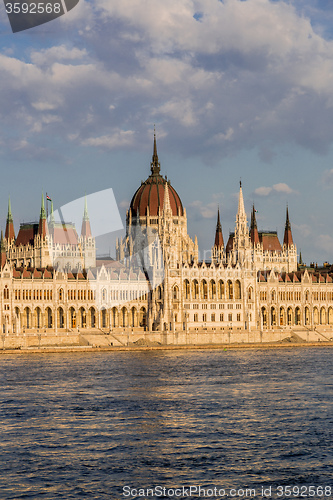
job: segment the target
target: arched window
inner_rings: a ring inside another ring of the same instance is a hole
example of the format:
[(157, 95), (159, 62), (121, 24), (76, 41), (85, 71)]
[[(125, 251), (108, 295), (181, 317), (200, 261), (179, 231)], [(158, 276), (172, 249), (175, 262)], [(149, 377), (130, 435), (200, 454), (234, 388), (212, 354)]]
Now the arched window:
[(201, 285), (201, 298), (205, 300), (208, 299), (208, 293), (207, 284), (206, 280), (202, 280)]
[(241, 298), (241, 285), (239, 280), (236, 280), (235, 285), (235, 298), (236, 300), (240, 300)]
[(216, 298), (216, 284), (214, 280), (211, 280), (210, 283), (210, 298), (213, 300), (217, 299)]
[(190, 297), (190, 285), (188, 280), (185, 280), (184, 283), (184, 287), (185, 299), (187, 299), (187, 301)]
[(59, 289), (59, 294), (58, 296), (60, 301), (64, 300), (63, 299), (63, 297), (64, 293), (62, 288)]
[(262, 311), (261, 309), (262, 315), (262, 321), (263, 327), (267, 327), (267, 312), (265, 307), (262, 307)]
[(280, 307), (280, 326), (284, 326), (285, 324), (285, 311), (283, 307)]
[(305, 307), (305, 324), (306, 326), (310, 325), (310, 312), (308, 307)]
[(218, 285), (218, 298), (220, 299), (224, 299), (225, 295), (224, 287), (224, 283), (223, 280), (219, 280)]
[(333, 310), (331, 306), (328, 311), (328, 324), (332, 325), (333, 323)]
[(253, 288), (251, 287), (249, 287), (248, 292), (248, 300), (253, 300)]
[(95, 310), (92, 306), (90, 309), (90, 319), (91, 327), (94, 328), (95, 328)]
[(229, 299), (233, 299), (233, 284), (231, 280), (228, 280), (227, 283), (227, 298)]
[(173, 288), (173, 300), (178, 300), (179, 292), (178, 286), (176, 284)]
[(296, 307), (295, 312), (295, 325), (300, 325), (301, 323), (301, 312), (299, 307)]
[(319, 324), (319, 314), (318, 309), (316, 306), (313, 311), (314, 324), (317, 325)]
[(199, 287), (198, 282), (197, 280), (193, 280), (192, 283), (192, 299), (198, 299), (199, 293)]
[(102, 301), (105, 302), (107, 301), (107, 290), (104, 288), (103, 287), (102, 294)]
[(101, 316), (102, 328), (106, 328), (107, 326), (107, 319), (106, 310), (103, 308), (101, 312)]
[(146, 309), (143, 307), (141, 307), (140, 311), (139, 322), (139, 326), (145, 328), (147, 324), (147, 316)]

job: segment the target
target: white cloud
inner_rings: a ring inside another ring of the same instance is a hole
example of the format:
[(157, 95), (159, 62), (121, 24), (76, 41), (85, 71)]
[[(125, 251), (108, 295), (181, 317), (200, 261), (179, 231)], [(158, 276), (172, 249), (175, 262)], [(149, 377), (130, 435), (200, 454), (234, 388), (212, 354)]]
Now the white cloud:
[(259, 196), (267, 196), (272, 192), (272, 188), (271, 187), (267, 187), (261, 186), (263, 187), (256, 188), (254, 192), (254, 194), (255, 194)]
[[(333, 140), (333, 42), (314, 30), (308, 17), (298, 13), (296, 4), (263, 0), (168, 0), (164, 2), (133, 0), (102, 0), (94, 5), (83, 1), (57, 24), (60, 35), (70, 28), (80, 34), (80, 46), (74, 47), (66, 42), (49, 47), (28, 51), (20, 58), (8, 50), (0, 56), (0, 109), (8, 124), (19, 135), (26, 132), (26, 125), (38, 119), (39, 126), (30, 127), (30, 134), (56, 134), (65, 141), (76, 132), (85, 144), (104, 147), (116, 128), (135, 130), (134, 142), (139, 147), (154, 121), (167, 133), (169, 146), (176, 152), (189, 156), (199, 154), (208, 162), (247, 148), (257, 147), (264, 161), (272, 161), (275, 146), (292, 142), (319, 152), (326, 152)], [(60, 118), (47, 125), (38, 114), (51, 111)], [(122, 137), (116, 147), (127, 147), (129, 142)], [(195, 13), (201, 13), (200, 22), (195, 19)], [(289, 192), (272, 186), (276, 192)]]
[(125, 146), (129, 146), (133, 144), (134, 135), (134, 131), (129, 130), (129, 131), (120, 130), (113, 133), (112, 135), (96, 137), (95, 138), (91, 137), (82, 141), (82, 145), (86, 146), (90, 146), (101, 147), (108, 149), (115, 149), (120, 148)]
[(30, 55), (30, 58), (33, 63), (39, 66), (45, 64), (50, 65), (51, 62), (58, 61), (65, 61), (82, 60), (87, 54), (87, 49), (69, 48), (64, 45), (54, 46), (47, 49), (43, 49), (39, 51), (33, 50)]
[(218, 217), (217, 216), (217, 204), (215, 203), (211, 203), (204, 205), (201, 200), (196, 200), (189, 204), (189, 207), (193, 209), (194, 213), (205, 219), (209, 219)]
[(274, 185), (273, 186), (273, 190), (279, 193), (281, 193), (290, 194), (294, 192), (287, 184), (283, 183), (279, 183)]
[(296, 194), (298, 192), (291, 188), (285, 183), (278, 183), (271, 186), (273, 187), (268, 187), (264, 186), (256, 188), (254, 192), (255, 195), (264, 197), (269, 195), (272, 194), (292, 194), (292, 193)]

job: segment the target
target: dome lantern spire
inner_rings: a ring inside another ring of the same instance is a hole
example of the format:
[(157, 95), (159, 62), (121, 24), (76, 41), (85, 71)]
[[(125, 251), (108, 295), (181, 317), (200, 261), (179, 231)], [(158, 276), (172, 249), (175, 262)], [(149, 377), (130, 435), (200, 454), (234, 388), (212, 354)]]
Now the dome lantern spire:
[(160, 175), (160, 164), (157, 152), (156, 138), (156, 134), (155, 125), (154, 126), (154, 140), (153, 153), (151, 165), (151, 174), (154, 175)]

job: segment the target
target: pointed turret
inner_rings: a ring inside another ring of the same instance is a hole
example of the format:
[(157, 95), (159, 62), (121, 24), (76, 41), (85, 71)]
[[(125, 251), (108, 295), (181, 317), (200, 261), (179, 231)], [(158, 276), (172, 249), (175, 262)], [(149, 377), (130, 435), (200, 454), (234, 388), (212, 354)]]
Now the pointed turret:
[(303, 266), (304, 264), (302, 258), (301, 252), (300, 250), (299, 259), (299, 264), (298, 262), (299, 266)]
[(152, 175), (159, 175), (160, 173), (160, 164), (157, 152), (156, 137), (155, 126), (154, 128), (154, 138), (153, 153), (151, 165), (151, 171)]
[(84, 238), (90, 237), (92, 236), (89, 218), (87, 206), (87, 198), (85, 194), (84, 207), (84, 212), (83, 216), (81, 232), (81, 236)]
[(6, 223), (5, 237), (8, 243), (9, 242), (16, 238), (15, 237), (14, 227), (12, 214), (11, 209), (11, 205), (10, 198), (9, 196), (8, 203), (8, 211)]
[(251, 243), (249, 235), (246, 212), (245, 211), (241, 180), (240, 182), (239, 199), (238, 206), (238, 210), (236, 218), (235, 234), (233, 240), (233, 263), (239, 262), (244, 263), (245, 261), (249, 262), (251, 250)]
[(251, 214), (250, 234), (250, 238), (253, 245), (255, 246), (259, 243), (260, 243), (258, 231), (257, 226), (256, 217), (255, 215), (256, 211), (253, 203), (252, 213)]
[(6, 251), (5, 242), (3, 236), (3, 232), (1, 229), (0, 251), (0, 259), (1, 269), (3, 268), (6, 262)]
[(241, 247), (245, 246), (245, 241), (249, 236), (248, 229), (246, 212), (245, 211), (241, 180), (240, 183), (239, 197), (238, 206), (238, 210), (236, 218), (235, 237), (235, 241), (238, 240)]
[(294, 245), (291, 229), (291, 225), (289, 220), (289, 216), (288, 207), (287, 205), (286, 212), (286, 219), (284, 237), (284, 242), (283, 242), (286, 247), (290, 247), (290, 246)]
[(222, 231), (222, 228), (220, 220), (220, 212), (218, 207), (217, 221), (215, 238), (214, 247), (216, 247), (218, 249), (223, 249), (224, 247), (224, 243)]
[(55, 222), (54, 211), (53, 204), (53, 200), (51, 200), (51, 209), (49, 217), (49, 226), (54, 226)]
[(219, 262), (223, 260), (224, 254), (224, 243), (223, 239), (222, 228), (220, 220), (220, 214), (219, 209), (218, 207), (217, 221), (215, 238), (214, 245), (212, 248), (212, 254), (211, 252), (213, 262)]
[(41, 206), (40, 217), (39, 221), (38, 234), (43, 237), (45, 237), (47, 234), (47, 218), (45, 209), (44, 198), (43, 194), (42, 192)]

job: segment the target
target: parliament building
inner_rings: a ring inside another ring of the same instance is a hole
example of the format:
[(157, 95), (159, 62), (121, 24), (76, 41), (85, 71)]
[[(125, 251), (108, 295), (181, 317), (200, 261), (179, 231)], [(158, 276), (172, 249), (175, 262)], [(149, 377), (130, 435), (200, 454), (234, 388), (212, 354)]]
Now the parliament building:
[(331, 268), (306, 268), (298, 259), (287, 208), (283, 241), (279, 241), (277, 231), (261, 232), (257, 229), (256, 212), (253, 206), (249, 224), (245, 210), (241, 183), (234, 232), (230, 233), (225, 245), (219, 209), (217, 213), (216, 232), (212, 236), (211, 260), (200, 261), (197, 239), (192, 240), (187, 231), (187, 214), (180, 197), (168, 179), (161, 174), (155, 134), (149, 177), (136, 189), (126, 215), (126, 236), (116, 242), (116, 260), (101, 260), (96, 257), (95, 241), (90, 223), (87, 202), (83, 206), (82, 226), (80, 236), (73, 224), (55, 221), (52, 206), (51, 215), (47, 218), (43, 196), (38, 222), (21, 224), (17, 236), (14, 227), (11, 205), (9, 201), (5, 233), (1, 233), (0, 254), (1, 258), (0, 299), (2, 332), (6, 335), (40, 331), (47, 333), (65, 331), (120, 333), (125, 331), (136, 332), (186, 333), (189, 340), (200, 332), (223, 333), (230, 336), (239, 332), (254, 332), (300, 330), (321, 332), (322, 340), (329, 340), (327, 332), (333, 327), (333, 273)]

